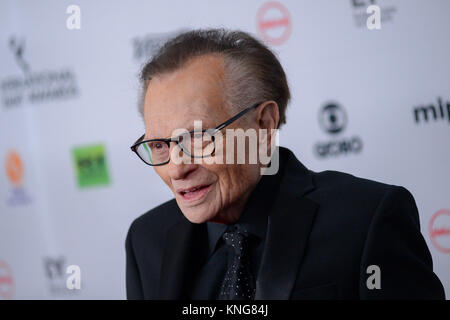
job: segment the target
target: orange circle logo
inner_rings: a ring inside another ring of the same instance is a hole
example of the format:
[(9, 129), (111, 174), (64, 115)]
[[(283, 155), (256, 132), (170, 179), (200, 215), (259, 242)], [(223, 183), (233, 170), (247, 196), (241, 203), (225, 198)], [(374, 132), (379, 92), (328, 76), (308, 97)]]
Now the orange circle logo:
[(23, 178), (24, 170), (22, 161), (18, 153), (14, 151), (10, 151), (7, 156), (6, 159), (5, 168), (6, 166), (6, 172), (9, 179), (13, 185), (17, 186), (21, 185)]

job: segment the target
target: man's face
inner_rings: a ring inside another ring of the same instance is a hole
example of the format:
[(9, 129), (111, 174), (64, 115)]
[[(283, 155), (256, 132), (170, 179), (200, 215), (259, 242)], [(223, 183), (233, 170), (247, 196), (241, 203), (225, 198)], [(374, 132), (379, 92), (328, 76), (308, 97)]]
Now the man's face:
[[(193, 130), (195, 120), (201, 120), (203, 129), (213, 128), (233, 116), (233, 112), (224, 106), (223, 94), (221, 86), (224, 71), (222, 58), (215, 56), (203, 56), (193, 60), (181, 69), (174, 72), (156, 77), (151, 80), (145, 96), (144, 115), (146, 130), (145, 139), (164, 138), (172, 137), (174, 130), (179, 129)], [(260, 176), (259, 166), (255, 164), (220, 164), (216, 163), (208, 164), (204, 162), (198, 164), (193, 162), (177, 164), (171, 160), (167, 165), (153, 167), (157, 173), (174, 193), (178, 205), (187, 219), (192, 222), (199, 223), (210, 221), (224, 223), (231, 223), (237, 219), (248, 196), (259, 180)], [(248, 122), (240, 119), (226, 128), (237, 128)], [(171, 155), (173, 148), (178, 148), (175, 143), (171, 143)]]

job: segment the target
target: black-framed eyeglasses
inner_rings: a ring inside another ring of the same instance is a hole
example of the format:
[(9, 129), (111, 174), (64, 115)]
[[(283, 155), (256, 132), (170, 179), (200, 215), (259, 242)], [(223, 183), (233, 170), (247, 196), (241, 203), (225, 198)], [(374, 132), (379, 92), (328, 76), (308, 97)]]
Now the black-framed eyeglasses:
[(151, 166), (158, 166), (166, 164), (170, 161), (170, 143), (175, 142), (185, 154), (193, 158), (202, 158), (212, 156), (216, 150), (215, 134), (241, 117), (249, 111), (259, 106), (263, 102), (258, 102), (246, 108), (245, 109), (213, 129), (208, 129), (200, 131), (189, 131), (181, 134), (175, 137), (144, 140), (143, 139), (145, 135), (143, 135), (131, 146), (131, 150), (145, 163)]

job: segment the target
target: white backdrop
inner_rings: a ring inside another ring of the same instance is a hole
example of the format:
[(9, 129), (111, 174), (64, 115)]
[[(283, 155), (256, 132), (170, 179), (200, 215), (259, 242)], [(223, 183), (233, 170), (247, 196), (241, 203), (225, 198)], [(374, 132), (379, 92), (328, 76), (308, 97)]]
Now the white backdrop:
[[(137, 77), (140, 68), (158, 44), (177, 32), (200, 27), (222, 27), (245, 30), (266, 41), (278, 55), (287, 74), (293, 97), (287, 113), (287, 123), (280, 133), (280, 144), (291, 148), (305, 165), (315, 171), (333, 169), (408, 188), (415, 197), (420, 212), (421, 228), (433, 257), (435, 269), (450, 296), (450, 42), (450, 0), (396, 0), (222, 1), (30, 1), (2, 0), (0, 4), (0, 134), (0, 299), (67, 299), (125, 299), (125, 261), (124, 240), (131, 220), (171, 197), (171, 193), (150, 168), (138, 160), (129, 147), (145, 130), (136, 108), (139, 87)], [(66, 290), (66, 266), (80, 265), (82, 278), (82, 290)], [(381, 30), (368, 30), (366, 7), (371, 4), (381, 7)], [(81, 29), (68, 30), (66, 8), (73, 4), (78, 5), (81, 13)], [(330, 121), (330, 107), (339, 119), (335, 124)], [(339, 129), (337, 134), (328, 132), (334, 126)], [(85, 148), (91, 146), (99, 146), (97, 152)]]

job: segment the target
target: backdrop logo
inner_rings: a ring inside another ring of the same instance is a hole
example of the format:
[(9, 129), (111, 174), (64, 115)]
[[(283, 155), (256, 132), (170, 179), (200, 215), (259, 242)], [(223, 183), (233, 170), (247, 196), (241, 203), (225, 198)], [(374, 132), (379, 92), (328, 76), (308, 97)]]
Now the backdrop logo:
[(348, 138), (338, 138), (342, 132), (346, 129), (348, 121), (347, 114), (341, 105), (335, 102), (331, 102), (324, 105), (319, 112), (319, 124), (323, 131), (333, 137), (330, 141), (316, 143), (314, 147), (315, 155), (319, 158), (324, 158), (332, 156), (337, 156), (349, 154), (356, 154), (361, 152), (363, 147), (362, 138), (355, 136)]
[(450, 253), (450, 209), (441, 209), (434, 214), (431, 218), (429, 224), (429, 233), (432, 244), (440, 251), (444, 253)]
[(134, 60), (140, 63), (146, 62), (148, 60), (154, 55), (163, 44), (171, 38), (187, 30), (182, 29), (177, 31), (162, 33), (152, 34), (148, 34), (144, 36), (140, 37), (135, 37), (131, 40), (133, 48), (133, 56)]
[(43, 258), (44, 269), (48, 284), (49, 290), (51, 294), (56, 296), (61, 295), (74, 294), (79, 290), (72, 290), (68, 289), (67, 284), (68, 276), (66, 270), (68, 270), (68, 267), (66, 267), (66, 261), (65, 257), (61, 256), (55, 257), (48, 256)]
[(22, 185), (23, 179), (24, 170), (22, 161), (19, 155), (19, 154), (14, 151), (10, 151), (7, 156), (6, 159), (6, 166), (5, 164), (7, 175), (10, 181), (15, 187), (19, 187)]
[(19, 154), (15, 151), (11, 150), (7, 154), (5, 158), (5, 165), (6, 175), (12, 187), (10, 196), (7, 200), (7, 205), (11, 206), (26, 205), (30, 203), (31, 199), (25, 189), (23, 181), (25, 172), (23, 163), (21, 158)]
[(18, 65), (22, 70), (26, 74), (29, 70), (29, 66), (27, 62), (25, 60), (23, 56), (25, 47), (25, 43), (24, 39), (20, 39), (20, 40), (17, 38), (11, 37), (9, 43), (10, 48), (15, 56), (16, 61)]
[(3, 261), (0, 260), (0, 298), (5, 299), (7, 300), (12, 298), (14, 296), (15, 290), (15, 285), (11, 269), (7, 263)]
[(289, 12), (285, 6), (280, 3), (275, 1), (271, 1), (264, 4), (260, 7), (257, 13), (257, 27), (260, 37), (271, 45), (282, 45), (289, 37), (292, 30), (292, 21)]
[(374, 0), (350, 0), (353, 11), (353, 16), (356, 27), (362, 27), (366, 28), (368, 25), (366, 20), (370, 19), (371, 13), (366, 12), (369, 6), (375, 6), (379, 7), (380, 11), (379, 12), (382, 25), (386, 22), (392, 21), (397, 11), (396, 7), (392, 5), (388, 6), (379, 6), (378, 1)]
[(344, 130), (347, 124), (347, 116), (343, 108), (338, 105), (339, 104), (334, 103), (330, 103), (325, 105), (319, 115), (319, 122), (323, 130), (330, 134), (336, 134)]
[(31, 71), (30, 65), (25, 58), (25, 39), (19, 39), (16, 37), (9, 38), (9, 47), (14, 57), (18, 67), (22, 71), (22, 75), (3, 76), (0, 80), (0, 90), (2, 98), (2, 105), (6, 108), (18, 107), (26, 103), (33, 104), (77, 97), (79, 95), (79, 91), (75, 75), (71, 68), (66, 68), (38, 71)]
[(431, 103), (426, 105), (418, 106), (413, 108), (413, 116), (416, 124), (423, 123), (427, 123), (430, 121), (445, 121), (447, 120), (450, 124), (450, 101), (443, 102), (442, 98), (438, 96), (436, 104)]
[(106, 160), (104, 145), (94, 145), (79, 147), (73, 149), (73, 156), (76, 173), (78, 184), (80, 188), (102, 185), (108, 185), (110, 182)]

